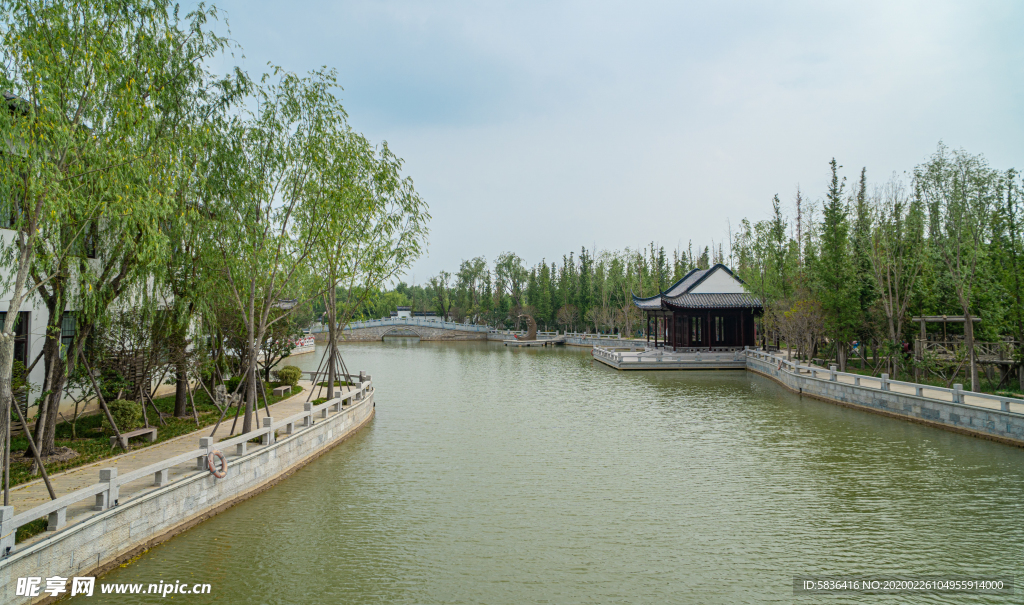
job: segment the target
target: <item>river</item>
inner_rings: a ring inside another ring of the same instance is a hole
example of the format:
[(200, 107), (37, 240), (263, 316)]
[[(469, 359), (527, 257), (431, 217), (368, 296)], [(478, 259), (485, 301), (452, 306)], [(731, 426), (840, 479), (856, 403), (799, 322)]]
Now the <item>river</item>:
[[(515, 604), (640, 603), (945, 602), (937, 595), (845, 595), (840, 598), (793, 594), (794, 575), (1016, 576), (1024, 581), (1024, 450), (798, 397), (767, 379), (742, 371), (618, 373), (592, 361), (588, 351), (576, 349), (508, 349), (497, 343), (435, 343), (407, 341), (343, 346), (348, 369), (369, 371), (376, 387), (377, 417), (366, 429), (276, 486), (155, 548), (97, 582), (210, 582), (211, 595), (175, 597), (187, 603)], [(95, 595), (82, 603), (153, 603), (153, 596)], [(1016, 597), (971, 595), (956, 602), (987, 603), (1015, 602)], [(319, 359), (308, 354), (292, 361), (312, 369)]]

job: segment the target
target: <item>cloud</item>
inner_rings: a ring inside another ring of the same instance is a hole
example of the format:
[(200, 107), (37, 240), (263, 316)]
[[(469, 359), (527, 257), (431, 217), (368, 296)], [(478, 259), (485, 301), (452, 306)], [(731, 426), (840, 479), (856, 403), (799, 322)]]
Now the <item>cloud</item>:
[(809, 198), (821, 197), (833, 155), (853, 178), (863, 165), (875, 181), (911, 168), (930, 154), (938, 141), (986, 155), (996, 167), (1023, 166), (1024, 45), (1018, 33), (1024, 6), (1013, 2), (948, 3), (794, 3), (423, 2), (227, 3), (234, 37), (245, 47), (250, 71), (272, 60), (299, 71), (325, 64), (338, 67), (352, 124), (375, 140), (387, 139), (432, 207), (431, 252), (415, 268), (419, 280), (470, 257), (514, 250), (530, 262), (556, 258), (583, 245), (616, 248), (658, 241), (669, 247), (691, 239), (701, 245), (727, 237), (727, 220), (765, 217), (774, 193), (789, 201), (798, 183)]

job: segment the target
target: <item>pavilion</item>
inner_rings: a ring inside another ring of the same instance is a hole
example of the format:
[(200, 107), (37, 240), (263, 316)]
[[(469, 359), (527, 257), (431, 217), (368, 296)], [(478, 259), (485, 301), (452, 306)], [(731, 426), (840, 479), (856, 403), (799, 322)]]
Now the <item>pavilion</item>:
[(716, 264), (708, 269), (694, 269), (662, 293), (648, 298), (633, 296), (634, 305), (646, 313), (648, 342), (653, 338), (655, 348), (663, 347), (682, 352), (711, 351), (730, 351), (756, 345), (757, 335), (755, 319), (764, 312), (760, 300), (746, 292), (745, 283), (723, 264)]

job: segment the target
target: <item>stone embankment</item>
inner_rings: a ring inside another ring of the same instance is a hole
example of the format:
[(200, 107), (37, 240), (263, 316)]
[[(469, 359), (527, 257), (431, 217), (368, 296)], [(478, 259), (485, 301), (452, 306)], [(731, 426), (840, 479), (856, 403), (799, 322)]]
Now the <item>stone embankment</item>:
[(758, 350), (737, 350), (675, 352), (642, 347), (595, 345), (591, 353), (596, 361), (619, 370), (746, 370), (768, 377), (794, 392), (837, 404), (1017, 446), (1024, 447), (1024, 400), (966, 391), (958, 383), (952, 389), (892, 380), (885, 374), (878, 378), (837, 371), (835, 365), (828, 369), (802, 364)]
[(1024, 400), (963, 391), (960, 384), (951, 389), (890, 380), (885, 373), (880, 379), (839, 372), (832, 366), (829, 370), (799, 364), (759, 351), (745, 351), (748, 370), (770, 378), (794, 392), (841, 405), (1017, 446), (1024, 447)]
[[(197, 448), (140, 468), (107, 468), (99, 471), (100, 482), (23, 511), (0, 506), (0, 550), (5, 554), (0, 561), (0, 589), (9, 603), (31, 603), (49, 598), (45, 592), (35, 598), (16, 595), (17, 578), (96, 576), (151, 547), (268, 488), (346, 439), (374, 417), (374, 392), (369, 375), (348, 375), (347, 379), (356, 384), (340, 397), (319, 405), (305, 403), (301, 411), (280, 421), (264, 417), (259, 429), (220, 441), (210, 437), (201, 437)], [(15, 529), (40, 517), (49, 517), (49, 531), (25, 544), (14, 544)], [(217, 478), (207, 468), (208, 455), (216, 449), (224, 453), (228, 468), (224, 478)]]

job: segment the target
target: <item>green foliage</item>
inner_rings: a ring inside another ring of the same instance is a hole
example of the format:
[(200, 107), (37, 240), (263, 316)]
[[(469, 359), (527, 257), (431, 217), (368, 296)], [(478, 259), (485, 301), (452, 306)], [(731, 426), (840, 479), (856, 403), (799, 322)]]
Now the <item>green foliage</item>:
[(301, 379), (302, 373), (301, 369), (295, 366), (286, 366), (278, 370), (278, 376), (281, 382), (293, 387), (298, 385), (298, 381)]
[(42, 517), (44, 518), (37, 519), (19, 527), (16, 532), (15, 543), (19, 543), (41, 533), (46, 532), (48, 525), (48, 517)]
[[(135, 429), (142, 425), (143, 416), (141, 403), (120, 399), (116, 399), (107, 403), (107, 406), (120, 432), (124, 433)], [(109, 424), (104, 413), (102, 420), (103, 431), (109, 435), (114, 435), (113, 429)]]

